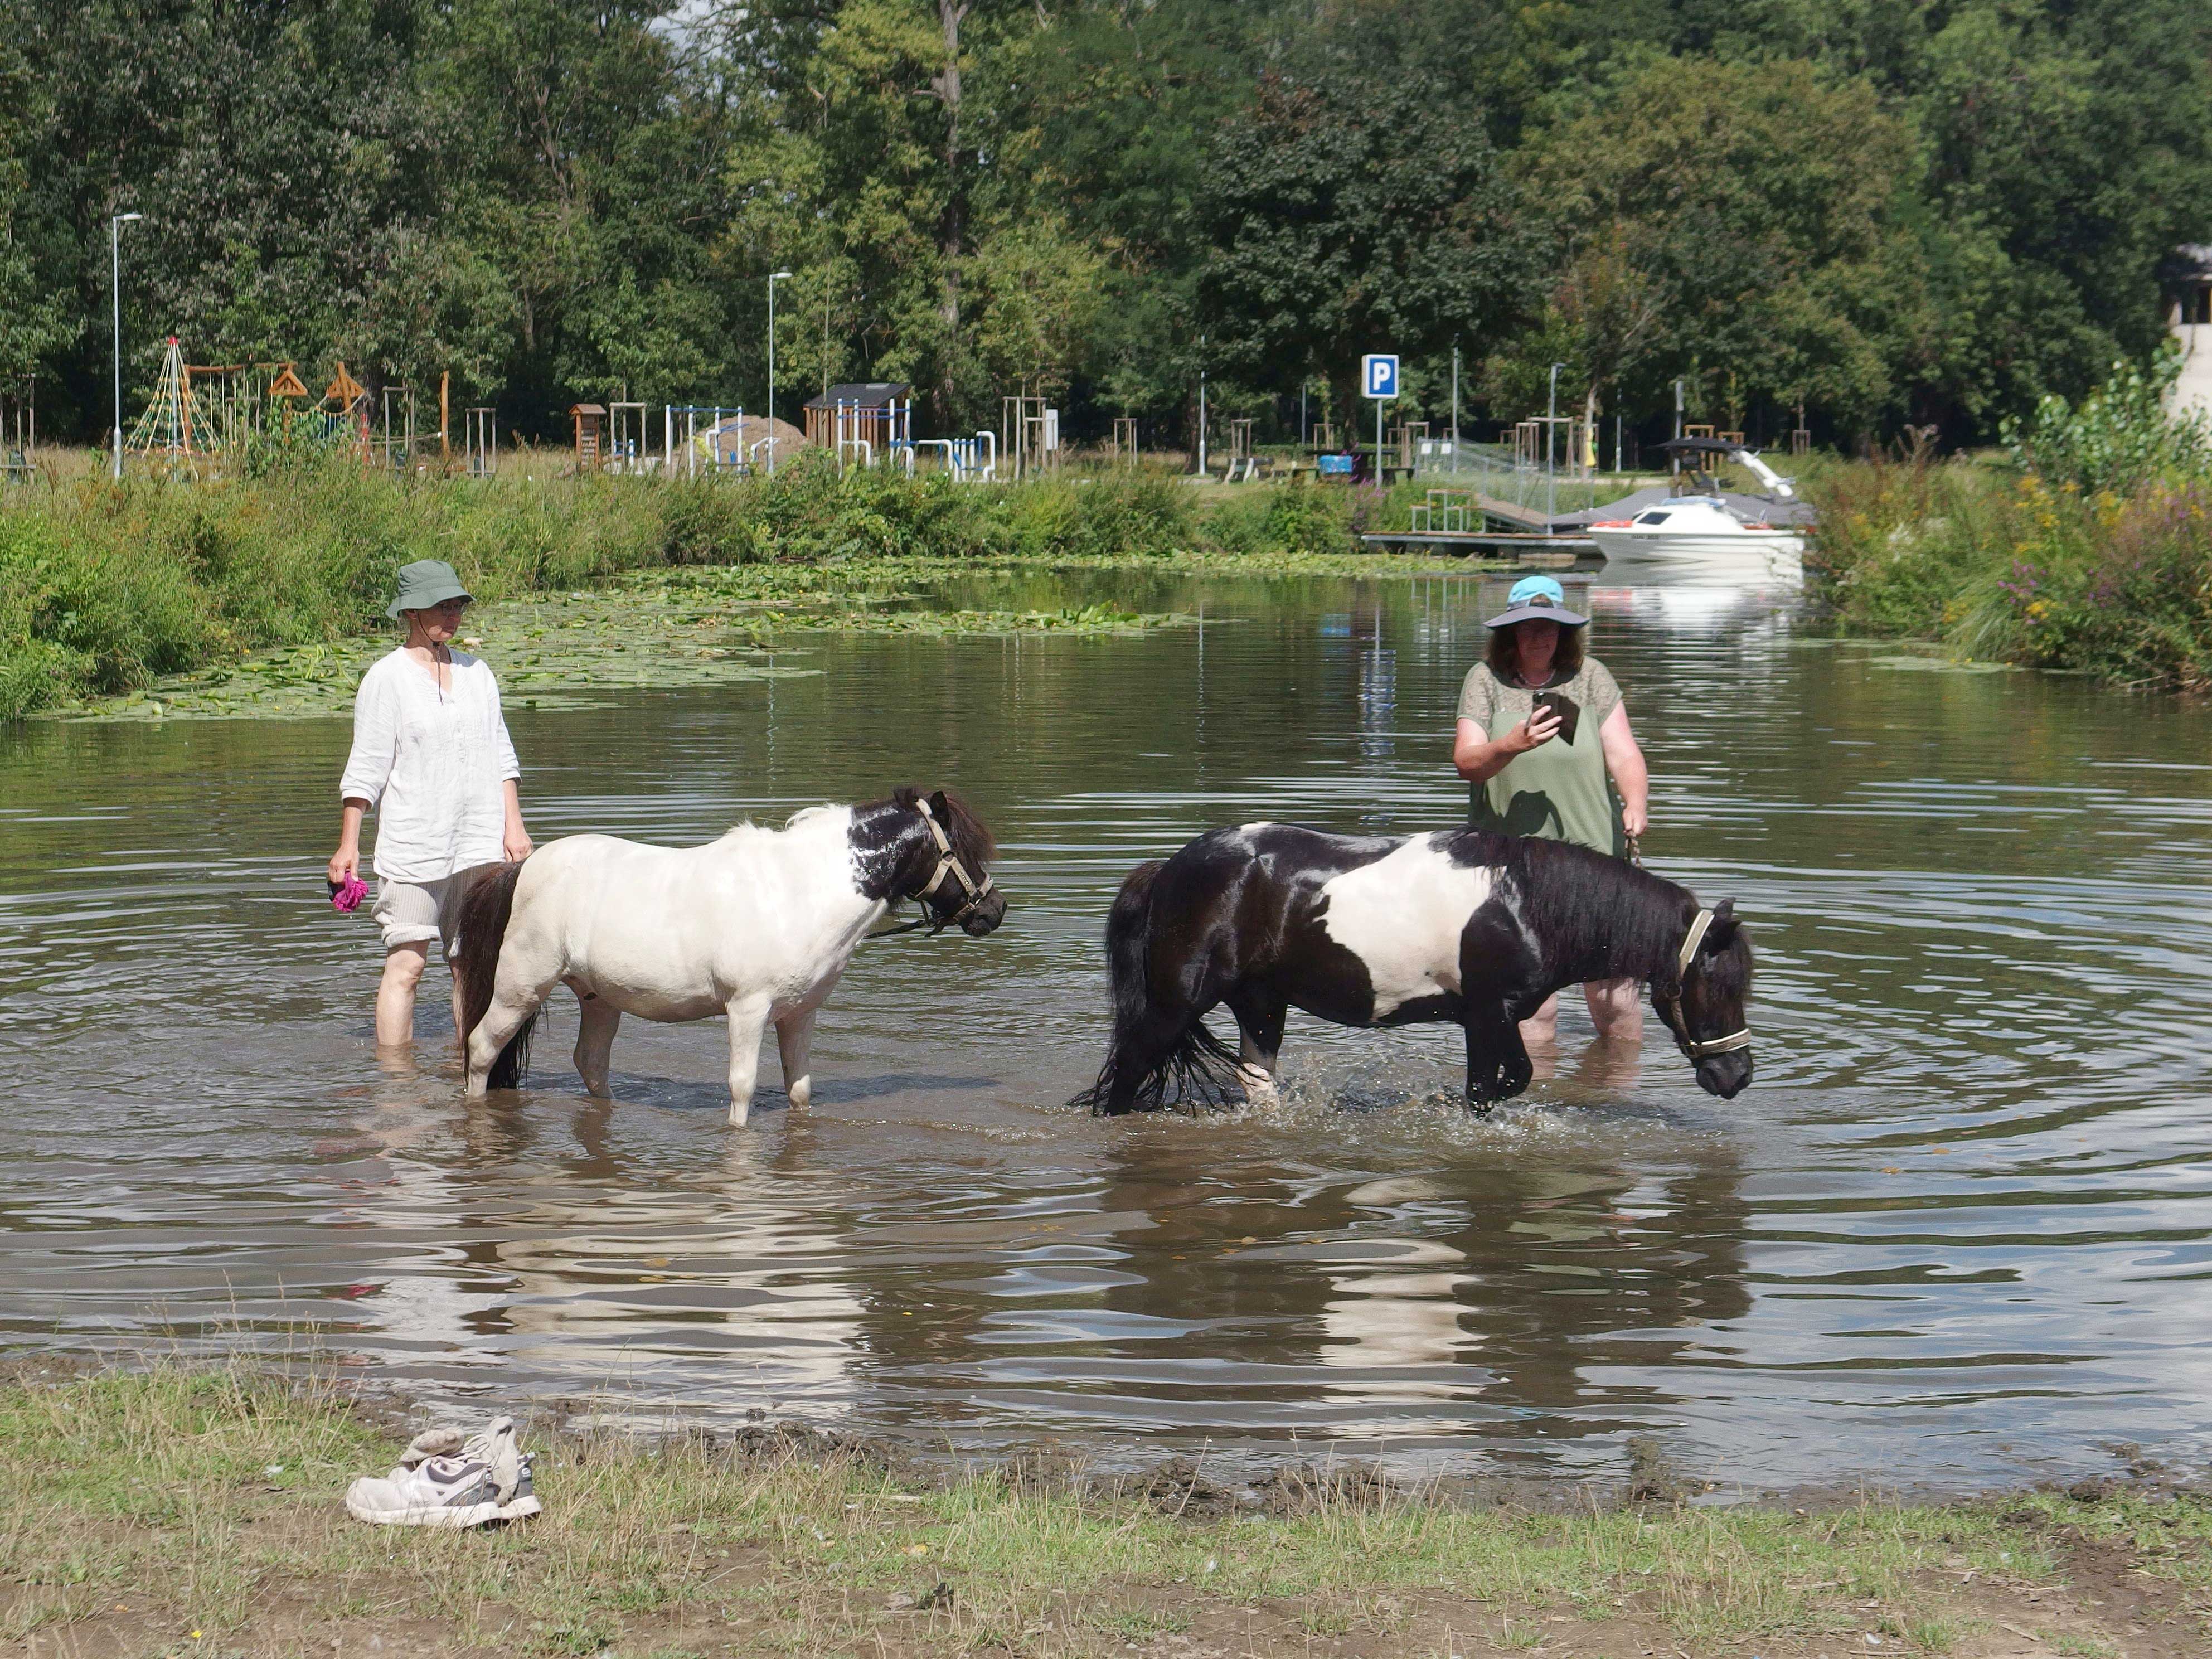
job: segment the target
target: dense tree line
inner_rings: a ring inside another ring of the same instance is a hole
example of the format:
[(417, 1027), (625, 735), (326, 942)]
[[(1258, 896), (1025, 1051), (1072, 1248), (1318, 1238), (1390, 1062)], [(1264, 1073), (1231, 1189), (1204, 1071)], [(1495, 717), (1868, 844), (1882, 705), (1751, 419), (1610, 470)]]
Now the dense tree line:
[(2212, 240), (2212, 11), (2185, 0), (0, 0), (0, 394), (36, 378), (45, 426), (91, 439), (106, 426), (109, 215), (125, 210), (125, 380), (143, 394), (172, 331), (197, 362), (296, 359), (317, 390), (339, 357), (364, 380), (498, 403), (508, 428), (551, 432), (576, 398), (758, 404), (764, 390), (766, 276), (779, 269), (778, 398), (793, 401), (835, 377), (914, 380), (931, 430), (995, 424), (1001, 394), (1042, 392), (1085, 433), (1134, 414), (1155, 442), (1185, 430), (1201, 368), (1218, 410), (1294, 422), (1298, 398), (1350, 415), (1360, 352), (1400, 349), (1415, 411), (1442, 415), (1455, 348), (1471, 425), (1530, 413), (1559, 362), (1563, 399), (1661, 426), (1684, 379), (1693, 417), (1776, 431), (1801, 401), (1823, 437), (1844, 443), (1920, 422), (1975, 440), (2049, 392), (2071, 395), (2159, 339), (2157, 266), (2175, 242)]

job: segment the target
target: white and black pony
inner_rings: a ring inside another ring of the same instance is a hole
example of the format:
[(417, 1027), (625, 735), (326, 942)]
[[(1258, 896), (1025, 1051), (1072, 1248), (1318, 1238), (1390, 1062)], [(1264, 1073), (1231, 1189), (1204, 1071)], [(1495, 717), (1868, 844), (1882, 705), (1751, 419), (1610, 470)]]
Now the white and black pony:
[(574, 1064), (589, 1093), (605, 1097), (611, 1044), (623, 1013), (670, 1023), (727, 1015), (732, 1123), (746, 1122), (765, 1027), (775, 1024), (788, 1100), (803, 1108), (810, 1098), (809, 1048), (815, 1017), (861, 940), (896, 902), (919, 900), (933, 932), (953, 924), (978, 937), (999, 927), (1006, 908), (987, 869), (996, 850), (989, 830), (952, 794), (902, 787), (884, 801), (803, 810), (780, 830), (742, 823), (706, 846), (670, 849), (593, 834), (557, 839), (520, 863), (491, 866), (460, 896), (453, 924), (471, 1096), (519, 1085), (537, 1012), (558, 984), (575, 992), (582, 1010)]
[[(1656, 1006), (1706, 1091), (1730, 1099), (1750, 1083), (1753, 1069), (1745, 1013), (1753, 959), (1729, 899), (1705, 912), (1687, 890), (1609, 855), (1568, 844), (1466, 829), (1399, 838), (1349, 836), (1265, 822), (1209, 832), (1130, 874), (1113, 904), (1105, 933), (1115, 1019), (1108, 1054), (1096, 1084), (1076, 1099), (1102, 1115), (1160, 1109), (1174, 1090), (1182, 1101), (1223, 1100), (1237, 1084), (1249, 1096), (1270, 1095), (1288, 1007), (1354, 1028), (1452, 1021), (1466, 1031), (1466, 1103), (1480, 1112), (1525, 1090), (1532, 1070), (1517, 1025), (1565, 986), (1626, 976), (1647, 981)], [(1206, 1029), (1202, 1017), (1225, 1002), (1241, 1028), (1241, 1057)]]

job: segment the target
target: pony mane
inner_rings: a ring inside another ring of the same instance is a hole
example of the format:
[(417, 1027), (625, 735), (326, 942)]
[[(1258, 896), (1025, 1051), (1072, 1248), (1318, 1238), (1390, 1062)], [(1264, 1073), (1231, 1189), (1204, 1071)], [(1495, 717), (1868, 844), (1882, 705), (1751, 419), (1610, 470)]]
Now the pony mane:
[(1698, 904), (1688, 890), (1621, 860), (1570, 843), (1532, 839), (1515, 843), (1500, 860), (1516, 872), (1528, 923), (1565, 965), (1599, 961), (1607, 977), (1649, 978), (1656, 974), (1672, 975), (1684, 937)]
[(995, 859), (997, 848), (993, 833), (968, 807), (957, 794), (949, 789), (935, 792), (908, 784), (895, 788), (891, 799), (899, 807), (913, 810), (933, 793), (943, 793), (950, 822), (943, 824), (955, 855), (971, 870), (979, 870)]

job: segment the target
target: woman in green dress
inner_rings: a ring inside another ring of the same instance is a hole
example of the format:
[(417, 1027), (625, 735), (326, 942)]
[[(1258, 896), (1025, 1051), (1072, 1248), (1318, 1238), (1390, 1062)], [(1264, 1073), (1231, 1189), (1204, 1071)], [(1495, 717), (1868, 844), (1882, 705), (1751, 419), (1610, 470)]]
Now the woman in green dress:
[[(1467, 674), (1459, 706), (1453, 759), (1461, 775), (1469, 781), (1473, 822), (1515, 835), (1561, 839), (1621, 856), (1647, 824), (1648, 772), (1617, 685), (1606, 667), (1583, 652), (1587, 618), (1567, 608), (1563, 587), (1550, 576), (1529, 576), (1513, 585), (1505, 612), (1487, 623), (1492, 633), (1486, 659)], [(1642, 1037), (1641, 987), (1634, 979), (1592, 981), (1583, 988), (1600, 1038), (1634, 1044)], [(1556, 996), (1521, 1025), (1524, 1042), (1549, 1042), (1555, 1037)], [(1571, 708), (1535, 708), (1537, 695), (1548, 692), (1565, 700)]]

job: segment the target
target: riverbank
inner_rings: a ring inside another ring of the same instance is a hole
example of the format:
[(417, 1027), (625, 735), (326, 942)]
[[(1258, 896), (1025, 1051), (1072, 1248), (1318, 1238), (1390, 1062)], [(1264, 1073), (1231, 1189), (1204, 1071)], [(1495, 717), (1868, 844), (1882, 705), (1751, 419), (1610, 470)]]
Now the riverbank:
[(345, 1517), (340, 1498), (354, 1474), (386, 1468), (412, 1429), (404, 1412), (365, 1410), (335, 1386), (224, 1370), (82, 1376), (20, 1365), (0, 1383), (0, 1635), (33, 1653), (481, 1652), (555, 1654), (852, 1653), (1503, 1655), (1928, 1653), (2145, 1658), (2203, 1651), (2212, 1582), (2212, 1507), (2203, 1493), (2148, 1478), (1930, 1507), (1855, 1500), (1823, 1510), (1689, 1506), (1656, 1463), (1629, 1492), (1590, 1485), (1551, 1511), (1445, 1490), (1406, 1491), (1352, 1464), (1285, 1469), (1243, 1506), (1189, 1463), (1112, 1484), (1047, 1460), (933, 1474), (884, 1445), (765, 1427), (726, 1438), (531, 1431), (544, 1517), (495, 1534), (369, 1528)]
[(393, 569), (413, 558), (446, 558), (487, 602), (600, 588), (627, 574), (701, 567), (817, 567), (844, 571), (880, 561), (1121, 560), (1168, 556), (1300, 567), (1353, 553), (1352, 496), (1316, 486), (1262, 487), (1206, 503), (1171, 474), (1131, 471), (1013, 486), (975, 486), (799, 464), (771, 478), (678, 480), (605, 477), (552, 482), (445, 480), (398, 483), (343, 467), (200, 486), (89, 478), (12, 490), (0, 500), (0, 720), (144, 690), (157, 683), (280, 648), (338, 646), (381, 629)]
[(1809, 475), (1808, 493), (1819, 509), (1819, 531), (1807, 559), (1808, 573), (1849, 630), (1939, 641), (1954, 658), (2081, 674), (2123, 689), (2201, 696), (2212, 690), (2212, 488), (2200, 482), (2151, 481), (2124, 494), (2084, 491), (1999, 464), (1964, 458), (1941, 463), (1922, 457), (1903, 461), (1875, 459), (1825, 466)]
[(453, 481), (405, 487), (349, 472), (210, 487), (81, 483), (0, 503), (0, 720), (46, 713), (72, 718), (343, 714), (362, 667), (387, 647), (392, 626), (381, 614), (392, 568), (416, 556), (450, 559), (482, 601), (469, 626), (513, 694), (538, 707), (576, 706), (615, 687), (671, 686), (806, 671), (773, 659), (775, 642), (830, 631), (918, 634), (1121, 633), (1181, 625), (1191, 619), (1135, 611), (1115, 600), (1020, 610), (970, 611), (936, 596), (952, 579), (1035, 567), (1301, 576), (1478, 571), (1480, 562), (1376, 557), (1354, 550), (1346, 491), (1269, 486), (1208, 505), (1171, 477), (1134, 473), (994, 489), (808, 468), (769, 479), (678, 482), (614, 478), (507, 485)]

